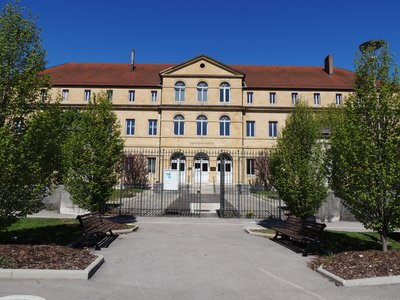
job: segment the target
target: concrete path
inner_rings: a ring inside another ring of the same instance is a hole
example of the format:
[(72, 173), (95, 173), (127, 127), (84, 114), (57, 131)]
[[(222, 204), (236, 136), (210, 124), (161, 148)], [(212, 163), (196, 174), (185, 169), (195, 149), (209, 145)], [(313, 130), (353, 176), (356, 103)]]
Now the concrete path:
[(138, 218), (139, 231), (126, 235), (122, 235), (107, 248), (100, 251), (106, 261), (90, 281), (69, 280), (0, 280), (0, 297), (12, 294), (27, 294), (41, 296), (47, 299), (175, 299), (307, 299), (397, 299), (399, 286), (364, 287), (348, 288), (338, 287), (305, 266), (311, 257), (306, 258), (265, 238), (253, 236), (244, 232), (244, 227), (256, 225), (252, 221), (228, 219), (144, 218)]

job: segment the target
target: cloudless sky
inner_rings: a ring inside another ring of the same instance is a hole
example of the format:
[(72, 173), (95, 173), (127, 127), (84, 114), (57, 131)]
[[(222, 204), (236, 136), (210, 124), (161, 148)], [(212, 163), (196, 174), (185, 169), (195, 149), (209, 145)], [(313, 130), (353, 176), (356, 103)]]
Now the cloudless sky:
[[(168, 0), (21, 0), (21, 4), (29, 9), (39, 18), (37, 23), (42, 29), (41, 35), (47, 54), (48, 67), (68, 62), (96, 62), (129, 63), (131, 47), (136, 49), (136, 63), (180, 63), (199, 55), (206, 54), (226, 64), (261, 65), (322, 65), (325, 56), (332, 53), (335, 66), (353, 70), (353, 61), (359, 45), (367, 40), (376, 39), (383, 39), (389, 42), (391, 51), (395, 53), (395, 61), (400, 62), (400, 0), (266, 0), (262, 1), (216, 0), (187, 1)], [(7, 0), (0, 0), (2, 8)]]

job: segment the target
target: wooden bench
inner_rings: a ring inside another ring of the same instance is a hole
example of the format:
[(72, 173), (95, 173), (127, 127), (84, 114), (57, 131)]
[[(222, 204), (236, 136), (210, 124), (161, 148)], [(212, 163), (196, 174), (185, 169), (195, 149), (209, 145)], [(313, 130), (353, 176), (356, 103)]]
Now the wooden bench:
[(114, 226), (114, 223), (110, 221), (105, 219), (101, 216), (99, 212), (92, 212), (94, 213), (89, 213), (82, 215), (77, 216), (77, 220), (78, 219), (83, 229), (83, 237), (86, 243), (94, 244), (96, 250), (101, 250), (100, 246), (98, 242), (99, 237), (104, 237), (109, 231), (112, 236), (113, 234), (111, 230)]
[(309, 251), (314, 248), (320, 248), (320, 237), (323, 230), (326, 226), (325, 224), (312, 221), (307, 221), (292, 215), (289, 215), (283, 227), (273, 227), (272, 229), (276, 231), (275, 237), (272, 239), (276, 241), (279, 235), (281, 238), (285, 238), (307, 245), (303, 251), (303, 256), (307, 256)]

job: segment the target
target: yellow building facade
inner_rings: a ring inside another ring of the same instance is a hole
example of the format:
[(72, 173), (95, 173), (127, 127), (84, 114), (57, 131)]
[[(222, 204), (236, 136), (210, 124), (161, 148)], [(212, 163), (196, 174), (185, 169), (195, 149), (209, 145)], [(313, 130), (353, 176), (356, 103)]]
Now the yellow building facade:
[(206, 182), (218, 181), (222, 155), (226, 158), (227, 181), (241, 182), (246, 176), (255, 174), (251, 169), (252, 155), (243, 155), (239, 153), (255, 153), (273, 147), (287, 117), (296, 102), (301, 99), (317, 109), (333, 104), (340, 105), (352, 90), (353, 72), (333, 67), (332, 57), (328, 55), (322, 67), (295, 67), (226, 65), (205, 55), (201, 55), (177, 65), (157, 64), (135, 64), (133, 52), (131, 64), (91, 64), (69, 63), (47, 69), (46, 73), (50, 76), (53, 86), (50, 92), (54, 95), (61, 94), (63, 99), (62, 105), (81, 107), (85, 106), (93, 95), (102, 91), (107, 92), (120, 123), (126, 149), (144, 155), (148, 158), (149, 170), (153, 182), (159, 181), (163, 169), (181, 169), (185, 181), (190, 181), (198, 175)]

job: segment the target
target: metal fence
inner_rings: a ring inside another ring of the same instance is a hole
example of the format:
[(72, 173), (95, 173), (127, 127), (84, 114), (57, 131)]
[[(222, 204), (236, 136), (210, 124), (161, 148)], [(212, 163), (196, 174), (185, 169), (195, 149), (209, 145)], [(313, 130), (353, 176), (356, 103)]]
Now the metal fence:
[(132, 149), (125, 152), (122, 171), (120, 178), (120, 184), (115, 188), (112, 198), (107, 203), (105, 209), (122, 215), (149, 216), (165, 217), (170, 216), (201, 217), (245, 218), (280, 218), (284, 204), (277, 196), (276, 192), (272, 191), (267, 179), (267, 173), (265, 151), (224, 151), (206, 150), (202, 151), (192, 150), (156, 149)]

